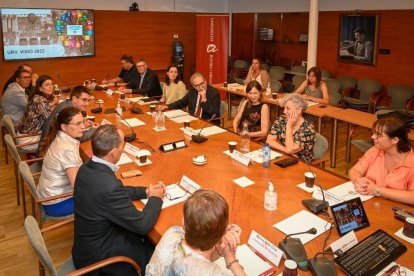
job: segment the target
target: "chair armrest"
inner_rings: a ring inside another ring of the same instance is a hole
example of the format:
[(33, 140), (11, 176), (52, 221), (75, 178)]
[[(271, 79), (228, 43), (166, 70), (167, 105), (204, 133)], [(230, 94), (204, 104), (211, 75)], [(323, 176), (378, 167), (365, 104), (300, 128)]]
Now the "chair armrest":
[(40, 157), (31, 159), (24, 160), (24, 161), (29, 164), (32, 163), (34, 163), (40, 161), (44, 159), (44, 157)]
[(390, 106), (392, 98), (385, 93), (383, 92), (377, 92), (370, 96), (369, 102), (371, 113), (373, 113), (376, 111), (376, 107), (379, 106)]
[(61, 221), (57, 223), (54, 223), (53, 225), (40, 229), (41, 233), (43, 233), (53, 230), (62, 226), (70, 223), (74, 221), (74, 217), (71, 217), (71, 218)]
[(42, 198), (35, 200), (36, 203), (40, 203), (49, 201), (62, 198), (73, 196), (73, 192), (66, 192), (68, 193), (64, 193), (59, 195), (53, 196)]
[(77, 270), (73, 272), (67, 274), (67, 276), (72, 276), (83, 275), (90, 272), (95, 270), (109, 265), (112, 264), (120, 262), (125, 262), (131, 264), (135, 269), (139, 276), (141, 274), (141, 270), (138, 264), (132, 259), (128, 257), (122, 256), (113, 256), (115, 257), (108, 258), (99, 262), (93, 264)]
[(36, 142), (30, 142), (19, 144), (16, 145), (16, 148), (19, 148), (17, 149), (32, 145), (40, 143), (38, 141)]
[(414, 96), (412, 96), (408, 101), (407, 99), (406, 107), (407, 111), (413, 111), (414, 109)]
[(35, 134), (18, 134), (13, 138), (22, 138), (31, 137), (38, 136), (41, 134), (39, 133)]
[(341, 98), (346, 97), (350, 97), (356, 90), (356, 88), (350, 87), (346, 87), (348, 88), (344, 88), (341, 93)]

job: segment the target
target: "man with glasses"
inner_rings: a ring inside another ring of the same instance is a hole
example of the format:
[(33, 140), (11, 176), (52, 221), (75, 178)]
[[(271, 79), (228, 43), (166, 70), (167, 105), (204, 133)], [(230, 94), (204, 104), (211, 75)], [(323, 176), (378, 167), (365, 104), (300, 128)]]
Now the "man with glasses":
[[(86, 111), (89, 104), (91, 100), (91, 96), (88, 88), (84, 86), (75, 86), (72, 90), (69, 99), (66, 100), (57, 105), (43, 124), (41, 137), (39, 143), (39, 148), (43, 144), (48, 133), (54, 118), (56, 118), (60, 111), (67, 107), (75, 107), (81, 110), (82, 114), (86, 117)], [(85, 128), (88, 130), (85, 130), (83, 136), (78, 139), (82, 142), (90, 139), (97, 125), (93, 122), (89, 120), (85, 120)]]
[(135, 83), (129, 87), (125, 88), (121, 88), (120, 91), (127, 93), (141, 94), (145, 96), (152, 97), (162, 97), (162, 91), (159, 79), (156, 73), (151, 70), (147, 65), (146, 61), (142, 57), (136, 64), (138, 71), (138, 78), (135, 79)]
[(204, 77), (201, 73), (197, 72), (191, 76), (190, 81), (193, 87), (189, 91), (183, 98), (166, 106), (163, 106), (163, 109), (180, 109), (184, 108), (188, 106), (189, 112), (193, 116), (208, 120), (213, 117), (220, 117), (220, 99), (219, 94), (216, 89), (209, 85), (207, 83)]
[[(34, 89), (36, 85), (36, 82), (39, 76), (35, 73), (32, 72), (32, 69), (30, 65), (26, 64), (22, 64), (18, 66), (17, 70), (24, 70), (28, 71), (31, 75), (32, 76), (30, 86), (25, 89), (27, 95), (30, 95), (30, 91), (31, 93)], [(8, 79), (3, 88), (3, 95), (7, 88), (11, 83), (15, 82), (15, 76), (16, 72)]]
[[(115, 174), (118, 168), (116, 164), (119, 160), (125, 145), (123, 131), (114, 125), (102, 125), (96, 129), (91, 141), (93, 154), (92, 158), (81, 165), (77, 174), (74, 187), (74, 241), (72, 251), (72, 256), (74, 264), (78, 269), (107, 258), (120, 255), (132, 258), (139, 264), (142, 270), (142, 275), (145, 275), (145, 268), (152, 255), (154, 248), (146, 236), (151, 231), (157, 220), (160, 213), (165, 192), (163, 183), (159, 183), (154, 185), (150, 184), (146, 187), (124, 186), (121, 180), (117, 178)], [(98, 274), (113, 275), (135, 275), (131, 265), (118, 263), (103, 268)], [(141, 211), (134, 206), (133, 201), (148, 198), (146, 205)]]
[(120, 58), (122, 67), (121, 71), (118, 76), (112, 79), (108, 80), (104, 79), (101, 84), (105, 84), (109, 86), (119, 86), (123, 87), (124, 86), (128, 88), (136, 88), (135, 83), (136, 79), (138, 78), (138, 74), (137, 67), (135, 66), (133, 57), (128, 55), (124, 55)]
[(14, 82), (10, 83), (2, 96), (1, 105), (4, 114), (9, 114), (11, 117), (14, 125), (18, 125), (26, 109), (28, 99), (26, 94), (25, 89), (29, 87), (32, 79), (30, 72), (22, 69), (18, 69), (14, 75)]

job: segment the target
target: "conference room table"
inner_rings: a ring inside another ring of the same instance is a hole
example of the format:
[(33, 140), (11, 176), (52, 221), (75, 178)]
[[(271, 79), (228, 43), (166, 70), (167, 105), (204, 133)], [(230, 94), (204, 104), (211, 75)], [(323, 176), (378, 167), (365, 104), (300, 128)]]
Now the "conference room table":
[[(179, 183), (183, 175), (188, 177), (197, 183), (204, 189), (210, 189), (219, 193), (227, 200), (230, 210), (230, 223), (238, 224), (242, 228), (241, 243), (246, 243), (253, 229), (276, 246), (286, 235), (272, 226), (304, 209), (301, 200), (311, 198), (311, 194), (301, 189), (297, 185), (304, 182), (304, 172), (309, 170), (306, 164), (302, 162), (286, 168), (281, 168), (273, 164), (274, 160), (269, 168), (265, 168), (260, 164), (252, 162), (247, 166), (243, 165), (224, 153), (228, 148), (228, 141), (240, 141), (239, 135), (229, 131), (209, 136), (207, 141), (201, 144), (191, 142), (181, 129), (183, 123), (176, 123), (169, 119), (165, 121), (166, 131), (155, 131), (153, 116), (146, 114), (131, 114), (129, 110), (132, 104), (123, 103), (127, 110), (122, 115), (127, 118), (137, 118), (146, 124), (133, 128), (138, 137), (132, 144), (142, 149), (149, 149), (142, 142), (146, 142), (155, 150), (149, 157), (152, 163), (146, 166), (139, 166), (135, 163), (122, 164), (116, 174), (122, 180), (125, 185), (136, 186), (147, 186), (158, 181), (163, 181), (165, 185)], [(402, 222), (394, 218), (392, 206), (399, 206), (414, 212), (412, 207), (380, 198), (374, 198), (363, 203), (371, 225), (355, 233), (359, 241), (378, 229), (383, 229), (392, 235), (403, 226)], [(182, 215), (183, 203), (178, 203), (162, 210), (154, 229), (147, 235), (156, 244), (169, 227), (182, 224)], [(348, 181), (348, 180), (317, 167), (311, 167), (317, 176), (318, 183), (326, 189)], [(273, 211), (264, 210), (264, 194), (267, 189), (269, 180), (273, 183), (278, 194), (277, 210)], [(309, 258), (324, 250), (323, 245), (329, 230), (304, 245)], [(398, 258), (397, 262), (409, 268), (414, 270), (414, 246), (406, 241), (396, 237), (408, 247), (408, 251)], [(122, 123), (116, 114), (89, 114), (95, 116), (97, 124), (105, 119), (117, 125), (126, 133), (130, 133), (131, 129)], [(104, 100), (103, 109), (115, 108), (119, 94), (107, 95), (102, 91), (97, 91), (94, 96)], [(169, 152), (164, 153), (158, 149), (160, 145), (184, 139), (187, 147)], [(81, 144), (81, 154), (84, 159), (90, 158), (92, 154), (90, 140)], [(135, 169), (141, 170), (143, 175), (123, 180), (120, 173)], [(244, 176), (253, 181), (254, 184), (243, 188), (232, 181)], [(192, 162), (192, 157), (204, 154), (207, 158), (207, 164), (199, 166)], [(200, 120), (191, 121), (191, 128), (198, 129), (211, 124)], [(328, 245), (339, 238), (336, 229), (332, 227)], [(251, 150), (260, 149), (261, 145), (251, 141)], [(303, 224), (303, 232), (309, 229), (305, 221), (297, 221), (297, 224)], [(133, 202), (139, 210), (145, 205), (140, 201)], [(276, 269), (278, 275), (283, 270), (283, 260)], [(150, 110), (148, 105), (138, 106), (145, 111)], [(326, 215), (320, 214), (320, 218), (332, 222)], [(98, 103), (91, 103), (89, 110), (98, 106)], [(309, 272), (299, 271), (300, 275), (309, 275)], [(343, 275), (342, 271), (337, 267), (338, 274)], [(131, 98), (137, 95), (126, 95)], [(287, 158), (283, 156), (278, 159)]]

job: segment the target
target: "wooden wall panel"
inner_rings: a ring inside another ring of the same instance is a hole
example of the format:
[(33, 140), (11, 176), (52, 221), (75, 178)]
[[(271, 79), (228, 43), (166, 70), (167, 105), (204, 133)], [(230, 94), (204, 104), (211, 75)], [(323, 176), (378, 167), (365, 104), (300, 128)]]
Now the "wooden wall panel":
[(254, 32), (254, 14), (242, 13), (244, 14), (232, 14), (232, 57), (235, 57), (237, 59), (252, 60), (254, 53), (253, 54)]
[[(164, 78), (164, 70), (171, 61), (172, 53), (173, 34), (179, 34), (178, 40), (184, 43), (185, 78), (188, 79), (191, 71), (195, 64), (196, 26), (195, 13), (136, 12), (120, 11), (97, 11), (95, 13), (95, 33), (96, 56), (92, 57), (33, 60), (28, 61), (37, 73), (51, 75), (57, 83), (65, 84), (57, 78), (58, 73), (68, 84), (81, 84), (83, 80), (93, 78), (100, 80), (108, 75), (112, 77), (117, 75), (120, 70), (120, 57), (124, 54), (130, 54), (135, 58), (144, 57), (151, 69), (159, 70), (160, 80)], [(7, 62), (0, 60), (0, 84), (4, 83), (19, 64), (24, 62)]]

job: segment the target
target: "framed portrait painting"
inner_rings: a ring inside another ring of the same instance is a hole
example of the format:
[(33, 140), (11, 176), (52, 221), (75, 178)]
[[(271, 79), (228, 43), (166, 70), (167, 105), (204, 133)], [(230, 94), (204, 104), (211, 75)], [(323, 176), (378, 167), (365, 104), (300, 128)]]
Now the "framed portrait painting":
[(374, 15), (344, 14), (340, 16), (340, 30), (338, 52), (338, 61), (366, 65), (375, 65), (377, 56), (377, 43), (378, 25), (379, 15)]

